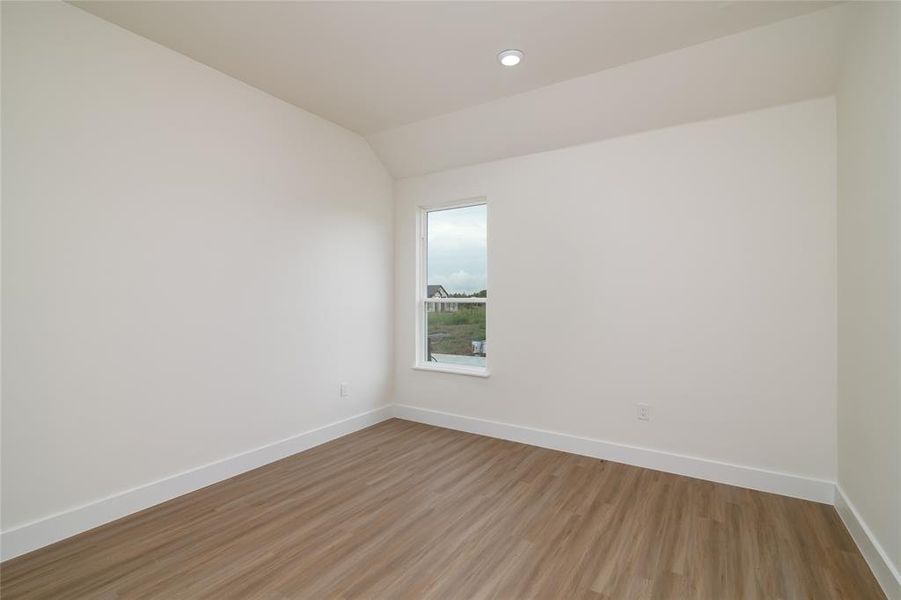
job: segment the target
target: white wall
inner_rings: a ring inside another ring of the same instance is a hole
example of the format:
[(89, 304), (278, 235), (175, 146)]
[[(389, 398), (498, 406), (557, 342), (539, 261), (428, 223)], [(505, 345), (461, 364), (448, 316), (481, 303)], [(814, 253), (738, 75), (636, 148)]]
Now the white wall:
[[(363, 138), (64, 3), (2, 3), (3, 95), (3, 315), (2, 525), (5, 529), (389, 403), (392, 371), (393, 212), (391, 181)], [(351, 397), (338, 399), (340, 381), (351, 383)]]
[[(835, 476), (835, 100), (826, 98), (425, 176), (396, 182), (396, 397), (403, 404), (827, 480)], [(489, 203), (489, 379), (412, 370), (414, 347), (415, 218), (418, 205), (486, 195)], [(636, 420), (636, 402), (648, 402), (653, 409), (650, 423)]]
[[(849, 11), (849, 28), (837, 96), (838, 144), (838, 482), (897, 572), (901, 570), (901, 374), (901, 183), (901, 23), (901, 3), (856, 3)], [(901, 580), (895, 580), (894, 594), (901, 599)]]

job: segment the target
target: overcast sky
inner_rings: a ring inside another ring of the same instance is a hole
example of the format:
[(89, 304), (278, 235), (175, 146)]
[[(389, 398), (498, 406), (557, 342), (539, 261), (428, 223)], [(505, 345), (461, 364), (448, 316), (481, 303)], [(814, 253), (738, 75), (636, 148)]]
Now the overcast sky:
[(473, 293), (487, 288), (487, 205), (428, 212), (428, 285), (442, 285), (450, 293)]

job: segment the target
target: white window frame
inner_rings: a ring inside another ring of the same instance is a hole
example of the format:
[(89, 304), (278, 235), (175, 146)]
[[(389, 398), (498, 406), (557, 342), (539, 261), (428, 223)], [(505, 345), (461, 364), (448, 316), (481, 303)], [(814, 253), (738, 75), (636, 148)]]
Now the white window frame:
[[(486, 308), (486, 341), (489, 336), (488, 332), (490, 319), (487, 298), (451, 298), (433, 299), (427, 298), (428, 240), (428, 214), (431, 212), (485, 205), (487, 219), (488, 201), (484, 196), (460, 201), (420, 206), (417, 223), (417, 267), (415, 309), (415, 318), (414, 369), (479, 377), (489, 377), (489, 357), (485, 355), (485, 366), (481, 367), (462, 365), (441, 364), (427, 361), (425, 357), (427, 346), (427, 315), (426, 304), (431, 303), (484, 304)], [(485, 269), (490, 272), (490, 265)], [(488, 260), (486, 254), (486, 266)]]

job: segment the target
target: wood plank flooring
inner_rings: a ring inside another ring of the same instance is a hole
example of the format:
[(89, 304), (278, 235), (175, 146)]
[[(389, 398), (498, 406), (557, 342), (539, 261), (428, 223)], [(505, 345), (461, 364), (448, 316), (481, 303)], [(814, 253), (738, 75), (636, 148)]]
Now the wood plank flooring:
[(399, 420), (390, 420), (286, 459), (176, 499), (0, 565), (0, 593), (4, 600), (23, 598), (273, 598), (461, 598), (583, 598), (638, 599), (650, 598), (769, 599), (884, 598), (833, 507)]

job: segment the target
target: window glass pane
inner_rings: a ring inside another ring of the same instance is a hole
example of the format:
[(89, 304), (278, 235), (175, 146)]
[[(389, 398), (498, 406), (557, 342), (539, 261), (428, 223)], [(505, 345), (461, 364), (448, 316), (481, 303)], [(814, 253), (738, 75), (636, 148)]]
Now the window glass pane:
[(487, 353), (486, 328), (486, 304), (442, 303), (425, 302), (426, 339), (425, 358), (427, 362), (452, 365), (485, 366)]
[[(487, 298), (487, 205), (466, 207), (427, 212), (427, 241), (426, 298)], [(486, 325), (486, 307), (484, 303), (426, 302), (424, 306), (425, 360), (432, 363), (485, 367), (487, 354)]]
[(476, 206), (428, 212), (427, 284), (430, 297), (437, 293), (441, 296), (487, 296), (487, 205)]

